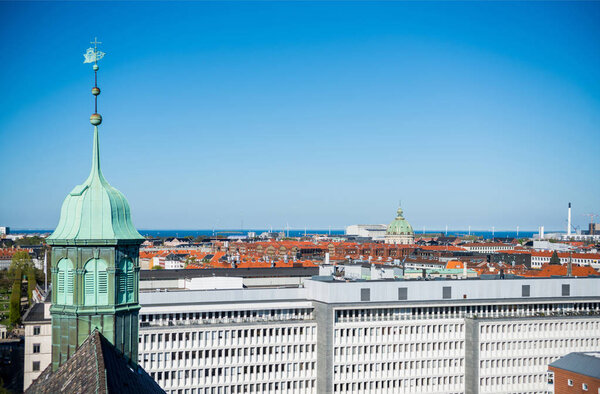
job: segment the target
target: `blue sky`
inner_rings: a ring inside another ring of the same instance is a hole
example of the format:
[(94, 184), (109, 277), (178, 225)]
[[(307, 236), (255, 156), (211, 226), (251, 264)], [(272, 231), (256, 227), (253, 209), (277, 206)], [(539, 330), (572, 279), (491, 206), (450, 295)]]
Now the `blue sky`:
[(574, 224), (586, 226), (585, 213), (600, 211), (600, 2), (380, 2), (304, 2), (112, 3), (0, 2), (0, 87), (0, 156), (2, 160), (0, 223), (16, 228), (55, 228), (65, 194), (87, 177), (91, 159), (92, 128), (87, 120), (93, 111), (91, 66), (81, 63), (90, 40), (97, 35), (107, 56), (101, 61), (99, 111), (105, 119), (100, 130), (102, 168), (107, 179), (128, 197), (135, 225), (142, 229), (255, 227), (340, 228), (353, 223), (391, 222), (400, 199), (406, 216), (415, 228), (490, 229), (564, 228), (567, 202), (572, 201)]

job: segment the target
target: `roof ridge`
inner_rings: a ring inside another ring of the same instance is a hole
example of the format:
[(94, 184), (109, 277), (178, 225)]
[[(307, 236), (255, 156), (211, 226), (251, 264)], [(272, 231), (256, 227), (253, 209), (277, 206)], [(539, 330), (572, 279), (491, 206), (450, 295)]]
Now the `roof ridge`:
[(102, 341), (101, 334), (97, 327), (92, 334), (92, 343), (94, 347), (95, 358), (96, 364), (96, 393), (106, 393), (107, 389), (106, 378), (107, 380), (106, 371), (104, 356), (104, 350), (102, 345)]

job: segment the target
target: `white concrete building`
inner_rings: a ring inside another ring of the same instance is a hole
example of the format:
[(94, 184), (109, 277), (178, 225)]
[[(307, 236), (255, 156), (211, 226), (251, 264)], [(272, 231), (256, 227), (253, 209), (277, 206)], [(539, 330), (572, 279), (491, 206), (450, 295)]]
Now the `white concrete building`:
[[(560, 263), (564, 265), (568, 264), (570, 259), (572, 264), (583, 266), (590, 266), (596, 269), (600, 269), (600, 254), (596, 253), (581, 253), (557, 252), (557, 256), (559, 257)], [(531, 268), (541, 268), (543, 264), (550, 262), (553, 252), (545, 251), (533, 251), (531, 254)]]
[(572, 351), (600, 350), (600, 278), (553, 278), (544, 279), (402, 281), (394, 280), (342, 282), (306, 280), (302, 288), (250, 289), (142, 293), (140, 317), (140, 358), (142, 365), (168, 393), (186, 392), (190, 394), (254, 392), (302, 393), (464, 393), (543, 392), (546, 388), (547, 364)]
[(515, 245), (500, 243), (468, 243), (459, 245), (469, 251), (483, 253), (491, 253), (509, 250), (514, 250)]
[(262, 392), (317, 393), (317, 324), (312, 303), (304, 299), (305, 289), (282, 289), (262, 289), (191, 291), (140, 294), (143, 306), (140, 315), (140, 363), (149, 374), (169, 393), (185, 392), (190, 393), (257, 393)]
[(52, 340), (50, 307), (51, 303), (35, 303), (26, 313), (22, 319), (25, 331), (24, 370), (24, 390), (26, 390), (31, 384), (51, 362), (51, 354)]
[[(600, 351), (600, 278), (562, 278), (542, 279), (398, 280), (355, 281), (305, 280), (303, 287), (212, 290), (153, 291), (141, 293), (139, 360), (145, 370), (170, 394), (247, 393), (545, 393), (547, 364), (572, 351)], [(46, 335), (50, 344), (50, 321), (33, 319), (26, 329), (26, 349), (43, 342), (41, 335)], [(40, 371), (50, 362), (49, 351), (44, 365), (43, 355), (26, 351), (26, 372), (34, 357), (40, 357)], [(46, 352), (41, 344), (40, 353)]]
[(351, 225), (346, 227), (346, 235), (353, 235), (361, 237), (368, 237), (375, 241), (380, 241), (385, 239), (386, 229), (387, 231), (387, 225), (383, 224), (359, 224), (355, 225)]

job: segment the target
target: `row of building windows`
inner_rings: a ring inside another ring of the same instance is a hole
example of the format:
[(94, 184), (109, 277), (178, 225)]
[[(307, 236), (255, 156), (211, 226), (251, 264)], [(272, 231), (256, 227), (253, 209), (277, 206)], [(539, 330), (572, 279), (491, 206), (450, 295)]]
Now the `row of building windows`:
[(229, 329), (206, 331), (193, 331), (170, 333), (160, 333), (144, 334), (139, 336), (140, 348), (144, 350), (155, 349), (177, 349), (181, 348), (185, 349), (191, 346), (222, 346), (240, 343), (247, 344), (249, 341), (255, 344), (268, 343), (277, 343), (311, 341), (316, 337), (316, 325), (306, 326), (292, 326), (263, 328)]
[(235, 394), (258, 393), (270, 393), (311, 394), (316, 392), (316, 381), (312, 379), (310, 380), (299, 380), (275, 382), (254, 383), (233, 385), (211, 387), (191, 388), (171, 390), (165, 391), (170, 394)]
[(295, 308), (293, 309), (276, 309), (254, 310), (215, 311), (207, 312), (183, 313), (153, 314), (140, 314), (140, 326), (144, 327), (157, 326), (190, 325), (188, 324), (218, 324), (233, 323), (256, 322), (282, 321), (295, 320), (314, 320), (314, 308)]
[(259, 360), (261, 356), (267, 356), (271, 359), (277, 359), (279, 354), (283, 358), (303, 359), (308, 358), (313, 358), (316, 353), (316, 344), (301, 344), (299, 345), (277, 346), (253, 347), (198, 350), (151, 353), (142, 353), (140, 358), (144, 363), (165, 362), (167, 365), (172, 362), (183, 361), (190, 361), (194, 365), (200, 363), (209, 364), (214, 363), (219, 364), (227, 362), (231, 363), (240, 362), (245, 362), (245, 358), (250, 357), (255, 361)]
[(541, 351), (545, 349), (559, 349), (583, 346), (596, 346), (600, 345), (600, 338), (582, 338), (578, 339), (566, 339), (544, 340), (518, 341), (498, 342), (480, 343), (480, 350), (492, 352), (500, 351), (523, 350), (532, 350)]
[(437, 336), (447, 338), (449, 333), (464, 333), (464, 324), (426, 324), (422, 325), (418, 324), (378, 327), (350, 328), (341, 328), (335, 329), (334, 334), (336, 339), (351, 338), (364, 342), (365, 340), (385, 342), (389, 342), (392, 337), (429, 334), (442, 334)]
[[(559, 357), (529, 357), (525, 358), (509, 358), (484, 360), (480, 361), (480, 374), (495, 374), (499, 372), (498, 369), (503, 368), (518, 368), (534, 366), (546, 366), (556, 360)], [(492, 371), (485, 371), (485, 369), (492, 369)]]
[(512, 384), (531, 384), (546, 383), (545, 375), (518, 375), (516, 376), (506, 376), (490, 377), (480, 378), (480, 385), (483, 390), (486, 390), (486, 386), (496, 386), (496, 390), (498, 386), (500, 387)]
[(408, 379), (402, 379), (362, 382), (356, 382), (334, 383), (334, 393), (344, 393), (349, 392), (358, 393), (362, 393), (379, 390), (383, 390), (383, 392), (388, 392), (394, 389), (399, 389), (403, 388), (412, 391), (421, 392), (422, 387), (464, 385), (464, 376), (461, 375), (457, 376), (444, 376)]
[(434, 307), (388, 308), (343, 309), (336, 310), (335, 317), (335, 323), (354, 322), (366, 322), (431, 318), (496, 317), (537, 316), (543, 316), (547, 314), (560, 315), (569, 315), (581, 313), (588, 314), (600, 314), (600, 303), (552, 303), (542, 304), (537, 304), (469, 305), (456, 306)]
[(574, 330), (578, 331), (585, 330), (600, 330), (600, 322), (596, 321), (569, 321), (567, 322), (547, 322), (543, 323), (539, 322), (533, 323), (523, 323), (497, 324), (481, 325), (480, 330), (480, 334), (489, 334), (499, 333), (503, 334), (508, 333), (517, 333), (521, 335), (528, 332), (535, 336), (539, 336), (539, 331), (552, 331), (561, 332), (567, 330)]
[(435, 359), (424, 360), (375, 363), (336, 365), (334, 367), (334, 379), (338, 380), (347, 378), (345, 375), (359, 373), (376, 373), (380, 372), (384, 374), (391, 371), (395, 374), (405, 371), (412, 373), (416, 370), (425, 374), (427, 370), (434, 370), (450, 368), (462, 368), (464, 365), (464, 358), (439, 359)]
[(150, 374), (160, 386), (168, 388), (172, 386), (197, 386), (218, 385), (223, 386), (228, 384), (240, 382), (247, 383), (263, 380), (281, 379), (291, 375), (292, 379), (298, 379), (302, 376), (313, 379), (316, 375), (316, 361), (311, 362), (280, 363), (273, 363), (261, 365), (249, 365), (233, 367), (220, 367), (216, 368), (155, 371), (151, 371)]
[(359, 358), (363, 358), (363, 356), (376, 356), (379, 358), (386, 358), (388, 354), (392, 356), (402, 353), (417, 353), (429, 351), (433, 351), (437, 352), (442, 351), (464, 350), (464, 341), (445, 341), (443, 342), (415, 343), (380, 345), (369, 345), (359, 346), (337, 347), (334, 348), (334, 356), (355, 356)]

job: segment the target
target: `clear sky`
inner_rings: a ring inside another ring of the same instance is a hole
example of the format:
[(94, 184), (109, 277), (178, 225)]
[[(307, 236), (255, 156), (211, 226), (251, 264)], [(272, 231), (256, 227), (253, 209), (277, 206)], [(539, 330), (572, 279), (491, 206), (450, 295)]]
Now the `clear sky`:
[(55, 228), (64, 196), (88, 176), (91, 158), (92, 128), (88, 119), (93, 110), (93, 72), (82, 56), (97, 35), (106, 54), (99, 71), (99, 111), (104, 119), (100, 132), (102, 168), (107, 179), (128, 197), (135, 226), (144, 229), (182, 229), (251, 227), (338, 228), (357, 223), (387, 223), (393, 219), (399, 200), (415, 229), (492, 229), (534, 229), (543, 224), (548, 229), (566, 228), (566, 205), (571, 200), (575, 225), (587, 226), (589, 212), (600, 213), (600, 2), (423, 2), (302, 2), (114, 3), (0, 2), (0, 157), (2, 161), (0, 224), (18, 228)]

